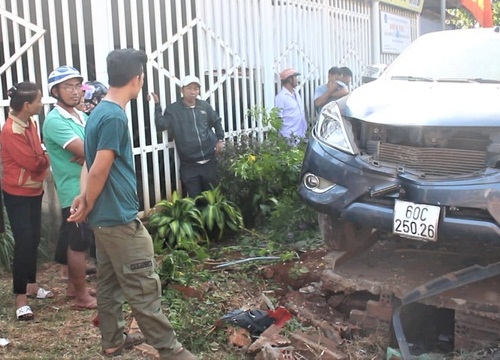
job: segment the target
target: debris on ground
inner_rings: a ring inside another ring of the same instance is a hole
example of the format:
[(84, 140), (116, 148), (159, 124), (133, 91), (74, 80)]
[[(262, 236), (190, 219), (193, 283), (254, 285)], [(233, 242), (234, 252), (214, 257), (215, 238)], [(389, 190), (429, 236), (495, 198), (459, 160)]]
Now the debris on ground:
[(275, 319), (270, 316), (266, 310), (256, 309), (251, 309), (247, 310), (241, 309), (237, 309), (239, 310), (232, 311), (222, 317), (221, 319), (233, 325), (241, 327), (248, 330), (250, 334), (255, 335), (259, 335), (265, 330), (272, 324), (274, 323)]
[(3, 347), (7, 346), (10, 342), (8, 339), (4, 338), (0, 338), (0, 346)]
[[(489, 248), (484, 251), (477, 245), (473, 251), (454, 250), (453, 246), (440, 244), (426, 244), (412, 247), (413, 242), (399, 241), (380, 241), (364, 254), (348, 261), (338, 268), (332, 269), (329, 258), (332, 254), (322, 250), (301, 254), (300, 261), (275, 263), (260, 265), (254, 275), (260, 276), (273, 286), (257, 286), (257, 281), (237, 287), (232, 281), (202, 283), (194, 287), (169, 282), (168, 287), (177, 289), (180, 295), (192, 302), (209, 303), (213, 292), (228, 300), (216, 313), (220, 316), (230, 310), (245, 316), (259, 310), (272, 322), (255, 333), (235, 323), (219, 320), (206, 335), (211, 347), (202, 354), (204, 359), (225, 359), (227, 353), (237, 353), (256, 360), (341, 359), (357, 360), (378, 359), (397, 360), (401, 352), (390, 332), (394, 297), (401, 297), (417, 285), (425, 282), (423, 277), (436, 278), (439, 274), (438, 269), (450, 265), (461, 268), (475, 264), (482, 259), (486, 261), (482, 266), (500, 260), (500, 252)], [(498, 344), (500, 304), (500, 275), (480, 284), (471, 284), (441, 296), (435, 296), (417, 304), (405, 312), (405, 324), (411, 324), (407, 335), (413, 353), (423, 356), (453, 354), (455, 359), (500, 359)], [(70, 311), (64, 297), (60, 296), (47, 304), (33, 302), (39, 313), (39, 320), (29, 325), (34, 331), (23, 331), (11, 316), (2, 321), (2, 336), (12, 341), (8, 346), (0, 347), (0, 358), (24, 358), (32, 350), (23, 345), (36, 334), (37, 347), (50, 348), (60, 347), (59, 353), (72, 355), (80, 352), (100, 354), (99, 330), (90, 324), (91, 320), (97, 324), (96, 311), (90, 311), (85, 313)], [(57, 294), (64, 294), (66, 285), (57, 278), (58, 266), (44, 265), (41, 272), (41, 282), (48, 285)], [(158, 359), (158, 352), (147, 344), (141, 344), (125, 354), (123, 359)], [(281, 308), (294, 318), (284, 327), (269, 315)], [(11, 275), (4, 275), (2, 292), (7, 295), (11, 280)], [(127, 316), (128, 331), (133, 331), (137, 324)], [(211, 333), (224, 328), (225, 341)], [(227, 267), (220, 271), (229, 273), (234, 270)], [(51, 335), (55, 331), (60, 335), (57, 340)], [(470, 349), (462, 355), (459, 349)], [(229, 262), (225, 259), (213, 265)]]
[(232, 311), (225, 315), (220, 319), (229, 323), (246, 329), (253, 335), (259, 335), (271, 325), (273, 324), (279, 327), (283, 327), (292, 317), (291, 313), (284, 307), (277, 307), (279, 308), (266, 310), (260, 309), (240, 309)]

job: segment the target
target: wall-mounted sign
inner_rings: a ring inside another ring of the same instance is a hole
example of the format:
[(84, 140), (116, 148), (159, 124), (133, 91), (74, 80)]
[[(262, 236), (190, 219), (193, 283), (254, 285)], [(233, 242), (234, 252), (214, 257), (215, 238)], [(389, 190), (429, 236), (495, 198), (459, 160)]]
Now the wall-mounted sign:
[(394, 6), (397, 7), (413, 11), (420, 13), (422, 11), (424, 0), (380, 0), (380, 2), (386, 3)]
[(411, 26), (410, 19), (405, 17), (382, 11), (380, 12), (381, 40), (381, 52), (391, 54), (400, 54), (411, 42)]

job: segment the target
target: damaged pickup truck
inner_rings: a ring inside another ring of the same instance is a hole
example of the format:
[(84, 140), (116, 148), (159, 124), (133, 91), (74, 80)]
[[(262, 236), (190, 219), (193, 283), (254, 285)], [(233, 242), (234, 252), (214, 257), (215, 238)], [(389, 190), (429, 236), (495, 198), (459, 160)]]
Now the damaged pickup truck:
[(472, 240), (485, 239), (500, 239), (500, 30), (495, 28), (441, 31), (424, 35), (415, 40), (385, 71), (379, 78), (356, 89), (349, 95), (324, 107), (310, 137), (303, 164), (299, 192), (304, 201), (320, 212), (319, 223), (325, 243), (333, 250), (354, 251), (367, 246), (378, 230), (421, 241), (437, 241), (441, 238), (466, 237)]

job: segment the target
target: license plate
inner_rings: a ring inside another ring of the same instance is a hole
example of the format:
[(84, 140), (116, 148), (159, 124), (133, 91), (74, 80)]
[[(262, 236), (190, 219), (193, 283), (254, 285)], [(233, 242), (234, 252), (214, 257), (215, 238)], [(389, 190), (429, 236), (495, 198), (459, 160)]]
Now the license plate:
[(393, 233), (403, 237), (427, 241), (436, 241), (437, 239), (438, 224), (440, 211), (440, 207), (397, 200), (395, 199), (393, 229)]

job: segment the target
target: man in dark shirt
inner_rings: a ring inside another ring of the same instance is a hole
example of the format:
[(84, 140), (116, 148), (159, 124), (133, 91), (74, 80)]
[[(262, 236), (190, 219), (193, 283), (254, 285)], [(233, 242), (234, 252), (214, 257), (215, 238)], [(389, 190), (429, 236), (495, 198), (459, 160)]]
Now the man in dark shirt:
[(208, 103), (198, 98), (200, 91), (200, 81), (196, 76), (188, 75), (181, 80), (181, 88), (182, 98), (174, 103), (167, 106), (162, 116), (158, 95), (151, 93), (155, 103), (155, 123), (158, 131), (168, 130), (175, 140), (176, 148), (181, 162), (180, 171), (181, 179), (186, 193), (191, 197), (195, 197), (203, 191), (216, 187), (218, 182), (216, 156), (224, 149), (224, 132), (219, 116)]

